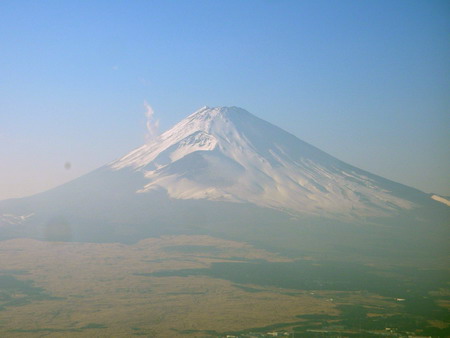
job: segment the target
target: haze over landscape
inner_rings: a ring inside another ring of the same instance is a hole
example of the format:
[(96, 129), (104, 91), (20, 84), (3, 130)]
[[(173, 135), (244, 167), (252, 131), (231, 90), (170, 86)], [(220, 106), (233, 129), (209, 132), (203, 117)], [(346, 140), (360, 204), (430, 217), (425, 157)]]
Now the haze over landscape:
[(450, 6), (445, 1), (321, 1), (69, 2), (5, 1), (0, 8), (0, 46), (0, 76), (8, 81), (0, 82), (0, 300), (0, 337), (98, 337), (102, 336), (195, 337), (445, 337), (450, 335), (450, 167), (449, 60)]

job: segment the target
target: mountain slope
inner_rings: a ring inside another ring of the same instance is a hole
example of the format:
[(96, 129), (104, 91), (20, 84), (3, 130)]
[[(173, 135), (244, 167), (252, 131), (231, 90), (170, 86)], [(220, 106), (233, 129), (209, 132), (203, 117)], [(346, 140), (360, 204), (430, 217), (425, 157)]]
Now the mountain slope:
[(210, 108), (204, 107), (179, 123), (152, 142), (146, 144), (111, 164), (114, 170), (130, 167), (142, 173), (148, 181), (138, 192), (162, 189), (166, 191), (170, 197), (180, 199), (206, 199), (215, 201), (248, 202), (259, 206), (272, 208), (288, 212), (293, 215), (304, 214), (324, 215), (345, 217), (354, 216), (374, 216), (385, 215), (399, 209), (412, 209), (416, 205), (413, 200), (421, 193), (410, 188), (407, 194), (397, 194), (398, 185), (344, 163), (278, 128), (254, 116), (242, 109), (234, 107)]
[(228, 239), (244, 241), (272, 250), (290, 252), (296, 255), (351, 253), (395, 257), (433, 257), (447, 254), (450, 212), (449, 206), (432, 199), (430, 195), (366, 172), (341, 161), (239, 108), (210, 108), (204, 107), (153, 140), (115, 161), (64, 185), (30, 197), (0, 201), (0, 239), (27, 237), (57, 241), (119, 242), (132, 243), (151, 236), (187, 234), (203, 234)]

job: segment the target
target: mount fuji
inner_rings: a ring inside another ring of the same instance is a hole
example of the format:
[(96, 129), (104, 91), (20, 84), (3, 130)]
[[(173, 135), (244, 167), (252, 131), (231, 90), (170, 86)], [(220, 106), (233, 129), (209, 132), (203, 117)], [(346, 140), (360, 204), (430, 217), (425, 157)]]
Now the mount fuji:
[[(302, 214), (325, 214), (341, 217), (382, 215), (401, 209), (412, 209), (415, 205), (414, 201), (399, 192), (399, 186), (344, 163), (272, 125), (239, 108), (212, 108), (204, 107), (188, 117), (163, 134), (156, 140), (137, 149), (109, 165), (114, 171), (129, 167), (140, 172), (149, 181), (138, 192), (143, 193), (153, 190), (165, 190), (170, 197), (178, 199), (206, 199), (214, 201), (246, 202), (265, 207), (281, 210), (293, 215)], [(421, 195), (410, 188), (410, 195)]]
[(119, 159), (73, 181), (43, 193), (25, 198), (0, 201), (0, 238), (31, 237), (43, 239), (105, 242), (109, 241), (132, 242), (150, 236), (169, 234), (212, 234), (220, 237), (235, 238), (277, 248), (296, 248), (303, 242), (303, 248), (318, 248), (309, 240), (316, 239), (329, 244), (335, 239), (341, 238), (345, 246), (353, 246), (358, 235), (370, 240), (374, 246), (395, 240), (397, 246), (422, 245), (429, 242), (433, 248), (448, 233), (449, 207), (423, 192), (383, 178), (347, 164), (240, 108), (234, 107), (203, 107), (162, 134)]

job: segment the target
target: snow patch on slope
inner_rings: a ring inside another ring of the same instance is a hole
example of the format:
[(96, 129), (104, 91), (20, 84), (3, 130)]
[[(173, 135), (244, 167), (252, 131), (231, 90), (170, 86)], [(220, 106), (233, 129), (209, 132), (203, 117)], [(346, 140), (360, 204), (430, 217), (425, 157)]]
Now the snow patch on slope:
[(442, 203), (448, 206), (450, 206), (450, 200), (447, 199), (441, 196), (437, 195), (435, 195), (435, 194), (431, 196), (432, 199)]
[(27, 215), (19, 215), (19, 216), (11, 214), (4, 214), (0, 215), (0, 226), (3, 222), (3, 224), (15, 225), (19, 225), (22, 224), (35, 214), (33, 213), (31, 213)]

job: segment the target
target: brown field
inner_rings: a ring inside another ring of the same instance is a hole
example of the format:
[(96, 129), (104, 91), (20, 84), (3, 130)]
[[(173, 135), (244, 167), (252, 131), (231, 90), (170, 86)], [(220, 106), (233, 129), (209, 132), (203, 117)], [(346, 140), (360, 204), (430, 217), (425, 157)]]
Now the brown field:
[[(41, 299), (34, 299), (29, 303), (16, 306), (6, 306), (0, 313), (0, 336), (15, 337), (43, 336), (50, 337), (98, 337), (142, 335), (153, 337), (208, 337), (207, 329), (218, 332), (235, 331), (281, 323), (299, 322), (298, 314), (323, 314), (336, 315), (339, 311), (335, 308), (339, 304), (359, 304), (390, 309), (395, 313), (398, 304), (389, 299), (372, 294), (356, 292), (310, 291), (284, 289), (251, 285), (240, 285), (224, 280), (202, 276), (176, 277), (151, 277), (137, 274), (166, 270), (209, 267), (212, 262), (261, 259), (272, 262), (290, 261), (285, 257), (255, 248), (245, 243), (223, 240), (206, 236), (175, 236), (143, 240), (135, 245), (45, 242), (26, 239), (18, 239), (0, 242), (0, 272), (24, 270), (14, 276), (18, 279), (32, 281), (34, 287), (42, 288), (44, 293), (52, 297)], [(206, 251), (180, 252), (175, 248), (186, 246), (204, 246)]]

